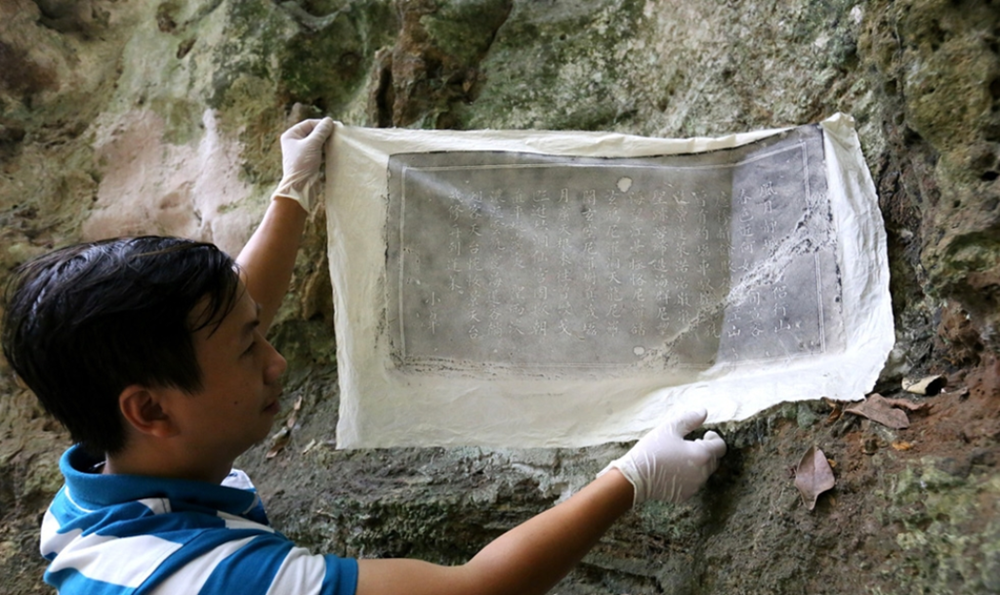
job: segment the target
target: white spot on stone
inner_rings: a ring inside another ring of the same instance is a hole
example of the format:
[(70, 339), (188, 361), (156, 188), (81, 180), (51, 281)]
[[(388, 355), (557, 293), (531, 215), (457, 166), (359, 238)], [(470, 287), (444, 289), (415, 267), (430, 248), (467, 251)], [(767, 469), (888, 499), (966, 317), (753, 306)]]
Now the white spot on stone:
[(627, 192), (631, 188), (633, 181), (630, 177), (623, 177), (618, 180), (617, 185), (618, 189), (622, 192)]
[(850, 10), (850, 15), (853, 20), (855, 24), (860, 24), (863, 18), (863, 9), (860, 5), (856, 5)]
[(646, 351), (644, 347), (640, 346), (636, 346), (633, 350), (633, 353), (637, 356), (642, 356), (645, 352)]

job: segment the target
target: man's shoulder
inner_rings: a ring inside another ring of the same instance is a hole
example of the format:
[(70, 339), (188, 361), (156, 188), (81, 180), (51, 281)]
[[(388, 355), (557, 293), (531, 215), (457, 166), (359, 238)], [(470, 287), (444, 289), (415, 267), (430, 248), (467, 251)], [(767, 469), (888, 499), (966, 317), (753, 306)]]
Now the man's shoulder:
[[(260, 516), (253, 514), (257, 506), (248, 506), (246, 511), (229, 511), (213, 504), (209, 497), (202, 500), (191, 497), (189, 488), (185, 493), (186, 498), (177, 499), (167, 494), (157, 496), (148, 494), (131, 499), (121, 496), (111, 501), (95, 502), (92, 495), (76, 494), (72, 484), (67, 484), (56, 495), (44, 516), (41, 533), (41, 552), (49, 560), (69, 554), (68, 550), (87, 548), (113, 549), (121, 547), (133, 548), (137, 555), (152, 551), (173, 551), (196, 541), (206, 542), (204, 549), (249, 535), (275, 535), (285, 541)], [(102, 476), (99, 481), (112, 491), (118, 482), (116, 476)], [(257, 505), (259, 499), (253, 498), (248, 501)]]
[(123, 593), (246, 593), (297, 592), (301, 586), (308, 592), (335, 595), (353, 595), (357, 579), (357, 561), (312, 554), (265, 525), (224, 513), (217, 516), (191, 511), (144, 511), (132, 506), (137, 515), (127, 519), (120, 511), (96, 511), (91, 514), (103, 514), (103, 518), (87, 528), (43, 530), (43, 550), (58, 547), (58, 552), (49, 552), (50, 564), (44, 579), (64, 594), (104, 592), (111, 586), (118, 586)]
[[(117, 503), (93, 510), (83, 508), (72, 499), (72, 490), (64, 488), (52, 503), (43, 520), (41, 550), (50, 563), (45, 575), (46, 581), (64, 593), (92, 593), (116, 584), (124, 592), (142, 592), (156, 584), (165, 593), (230, 593), (234, 584), (271, 584), (279, 575), (279, 569), (296, 560), (294, 543), (268, 526), (238, 515), (206, 508), (190, 502), (176, 502), (166, 498), (151, 498)], [(296, 564), (304, 569), (302, 576), (313, 576), (318, 586), (329, 571), (326, 557), (315, 556)], [(256, 592), (249, 588), (241, 592)]]
[(237, 584), (244, 593), (263, 592), (283, 581), (313, 586), (316, 593), (352, 594), (357, 574), (356, 561), (312, 554), (296, 545), (268, 525), (259, 499), (246, 474), (235, 470), (219, 485), (164, 479), (92, 474), (70, 475), (45, 515), (42, 530), (42, 552), (51, 563), (44, 578), (63, 593), (92, 593), (98, 585), (119, 585), (124, 592), (142, 593), (156, 585), (158, 593), (230, 593)]

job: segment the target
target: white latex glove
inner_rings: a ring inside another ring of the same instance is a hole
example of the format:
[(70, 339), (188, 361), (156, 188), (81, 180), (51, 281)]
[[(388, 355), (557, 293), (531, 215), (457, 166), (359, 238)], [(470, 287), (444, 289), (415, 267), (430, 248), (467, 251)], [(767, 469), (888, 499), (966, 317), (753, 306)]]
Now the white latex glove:
[(643, 437), (622, 457), (610, 463), (599, 475), (604, 474), (613, 467), (619, 469), (635, 489), (633, 508), (650, 498), (677, 503), (687, 500), (701, 487), (718, 466), (718, 461), (726, 452), (725, 442), (716, 432), (710, 431), (698, 440), (685, 440), (684, 436), (700, 426), (707, 417), (707, 411), (703, 409), (682, 413), (666, 420)]
[(280, 138), (282, 154), (283, 176), (271, 199), (279, 196), (296, 200), (307, 212), (310, 210), (311, 192), (313, 186), (319, 177), (319, 169), (322, 163), (322, 153), (325, 142), (334, 129), (334, 121), (330, 118), (304, 120), (285, 131)]

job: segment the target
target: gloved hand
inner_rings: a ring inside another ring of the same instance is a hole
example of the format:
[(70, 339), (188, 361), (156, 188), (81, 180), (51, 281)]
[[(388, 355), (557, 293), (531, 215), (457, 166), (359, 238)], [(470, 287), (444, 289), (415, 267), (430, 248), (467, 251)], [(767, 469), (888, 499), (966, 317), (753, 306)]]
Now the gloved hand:
[(707, 411), (703, 409), (683, 413), (666, 420), (645, 435), (622, 457), (610, 463), (599, 475), (603, 474), (612, 468), (618, 468), (635, 489), (633, 508), (650, 498), (679, 503), (691, 497), (705, 482), (718, 465), (718, 460), (726, 453), (726, 444), (715, 431), (708, 431), (703, 438), (691, 441), (683, 439), (685, 435), (700, 426), (707, 417)]
[(325, 142), (334, 129), (334, 123), (331, 118), (304, 120), (282, 133), (281, 139), (283, 176), (276, 190), (272, 195), (272, 199), (279, 196), (296, 200), (308, 212), (310, 208), (311, 193), (312, 187), (319, 178), (319, 169), (322, 162), (322, 153)]

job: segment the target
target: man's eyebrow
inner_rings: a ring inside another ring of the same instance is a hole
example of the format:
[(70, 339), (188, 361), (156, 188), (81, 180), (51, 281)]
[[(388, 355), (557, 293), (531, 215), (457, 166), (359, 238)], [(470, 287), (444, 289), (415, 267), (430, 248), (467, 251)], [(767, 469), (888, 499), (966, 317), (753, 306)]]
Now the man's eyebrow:
[(252, 331), (260, 325), (260, 313), (262, 309), (261, 304), (255, 302), (256, 311), (253, 319), (244, 324), (241, 334), (245, 336), (252, 333)]

